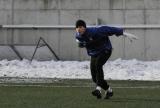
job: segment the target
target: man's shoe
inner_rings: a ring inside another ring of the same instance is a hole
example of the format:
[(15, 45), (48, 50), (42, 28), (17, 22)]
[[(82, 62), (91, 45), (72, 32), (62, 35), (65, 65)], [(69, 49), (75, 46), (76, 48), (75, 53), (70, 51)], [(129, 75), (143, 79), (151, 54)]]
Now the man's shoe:
[(101, 99), (102, 97), (101, 92), (98, 90), (94, 90), (93, 92), (92, 90), (92, 95), (97, 97), (97, 99)]
[(107, 92), (105, 98), (103, 99), (108, 99), (113, 96), (113, 91), (111, 92)]

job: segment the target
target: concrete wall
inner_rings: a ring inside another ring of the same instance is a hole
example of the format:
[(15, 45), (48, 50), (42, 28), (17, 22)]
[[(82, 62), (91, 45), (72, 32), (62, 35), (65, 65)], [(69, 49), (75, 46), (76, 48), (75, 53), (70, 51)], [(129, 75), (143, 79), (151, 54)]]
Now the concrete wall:
[[(118, 25), (133, 24), (160, 24), (160, 0), (0, 0), (0, 24), (26, 24), (49, 25), (74, 25), (76, 20), (80, 18), (85, 20), (88, 25), (96, 25), (97, 21), (101, 24), (114, 24)], [(89, 59), (84, 49), (80, 49), (78, 48), (74, 38), (74, 29), (0, 29), (0, 52), (0, 59), (17, 59), (16, 55), (12, 51), (9, 47), (3, 45), (12, 44), (16, 44), (16, 47), (20, 54), (25, 58), (30, 59), (34, 51), (37, 42), (39, 37), (43, 37), (49, 44), (60, 58), (63, 60), (85, 60)], [(119, 58), (128, 59), (132, 59), (134, 58), (142, 60), (156, 60), (160, 59), (160, 35), (159, 37), (160, 31), (159, 29), (125, 29), (129, 32), (135, 34), (139, 36), (139, 40), (132, 43), (128, 40), (123, 38), (111, 37), (111, 39), (113, 46), (113, 53), (111, 59), (112, 60)], [(47, 60), (55, 58), (50, 51), (45, 47), (40, 48), (36, 54), (35, 59), (42, 60)]]

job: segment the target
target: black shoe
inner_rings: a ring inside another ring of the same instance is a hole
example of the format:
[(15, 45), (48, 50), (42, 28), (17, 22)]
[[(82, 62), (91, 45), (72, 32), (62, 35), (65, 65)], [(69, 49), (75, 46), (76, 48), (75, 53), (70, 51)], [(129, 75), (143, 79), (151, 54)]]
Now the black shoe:
[(107, 92), (105, 98), (103, 99), (108, 99), (113, 96), (113, 91), (111, 92)]
[(101, 99), (102, 97), (101, 92), (98, 90), (94, 90), (93, 92), (92, 90), (92, 95), (97, 97), (97, 99)]

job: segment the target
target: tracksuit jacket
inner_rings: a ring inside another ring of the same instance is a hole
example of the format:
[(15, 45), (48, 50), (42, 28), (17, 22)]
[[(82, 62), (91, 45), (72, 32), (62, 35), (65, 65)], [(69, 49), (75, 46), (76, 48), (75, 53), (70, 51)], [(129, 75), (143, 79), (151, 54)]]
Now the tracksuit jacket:
[(91, 56), (96, 56), (102, 52), (106, 50), (112, 50), (112, 46), (110, 41), (109, 36), (115, 35), (118, 36), (123, 35), (123, 30), (124, 29), (120, 28), (105, 26), (102, 26), (98, 27), (88, 27), (83, 35), (81, 35), (78, 33), (76, 33), (76, 39), (79, 45), (79, 47), (86, 47), (88, 55)]

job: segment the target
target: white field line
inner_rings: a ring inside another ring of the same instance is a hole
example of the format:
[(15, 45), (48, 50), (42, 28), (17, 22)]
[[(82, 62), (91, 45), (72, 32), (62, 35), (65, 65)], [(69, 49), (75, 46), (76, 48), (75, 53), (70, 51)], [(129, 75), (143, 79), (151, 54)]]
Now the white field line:
[[(0, 84), (0, 87), (39, 87), (54, 88), (90, 88), (94, 86), (61, 86), (55, 85), (57, 86), (51, 85), (24, 85), (12, 84), (14, 85), (6, 84)], [(121, 89), (125, 88), (126, 89), (135, 89), (133, 88), (138, 89), (138, 88), (141, 89), (155, 89), (160, 88), (160, 86), (156, 85), (158, 86), (132, 86), (134, 87), (130, 86), (126, 87), (128, 86), (123, 87), (125, 86), (112, 87), (112, 88)]]

